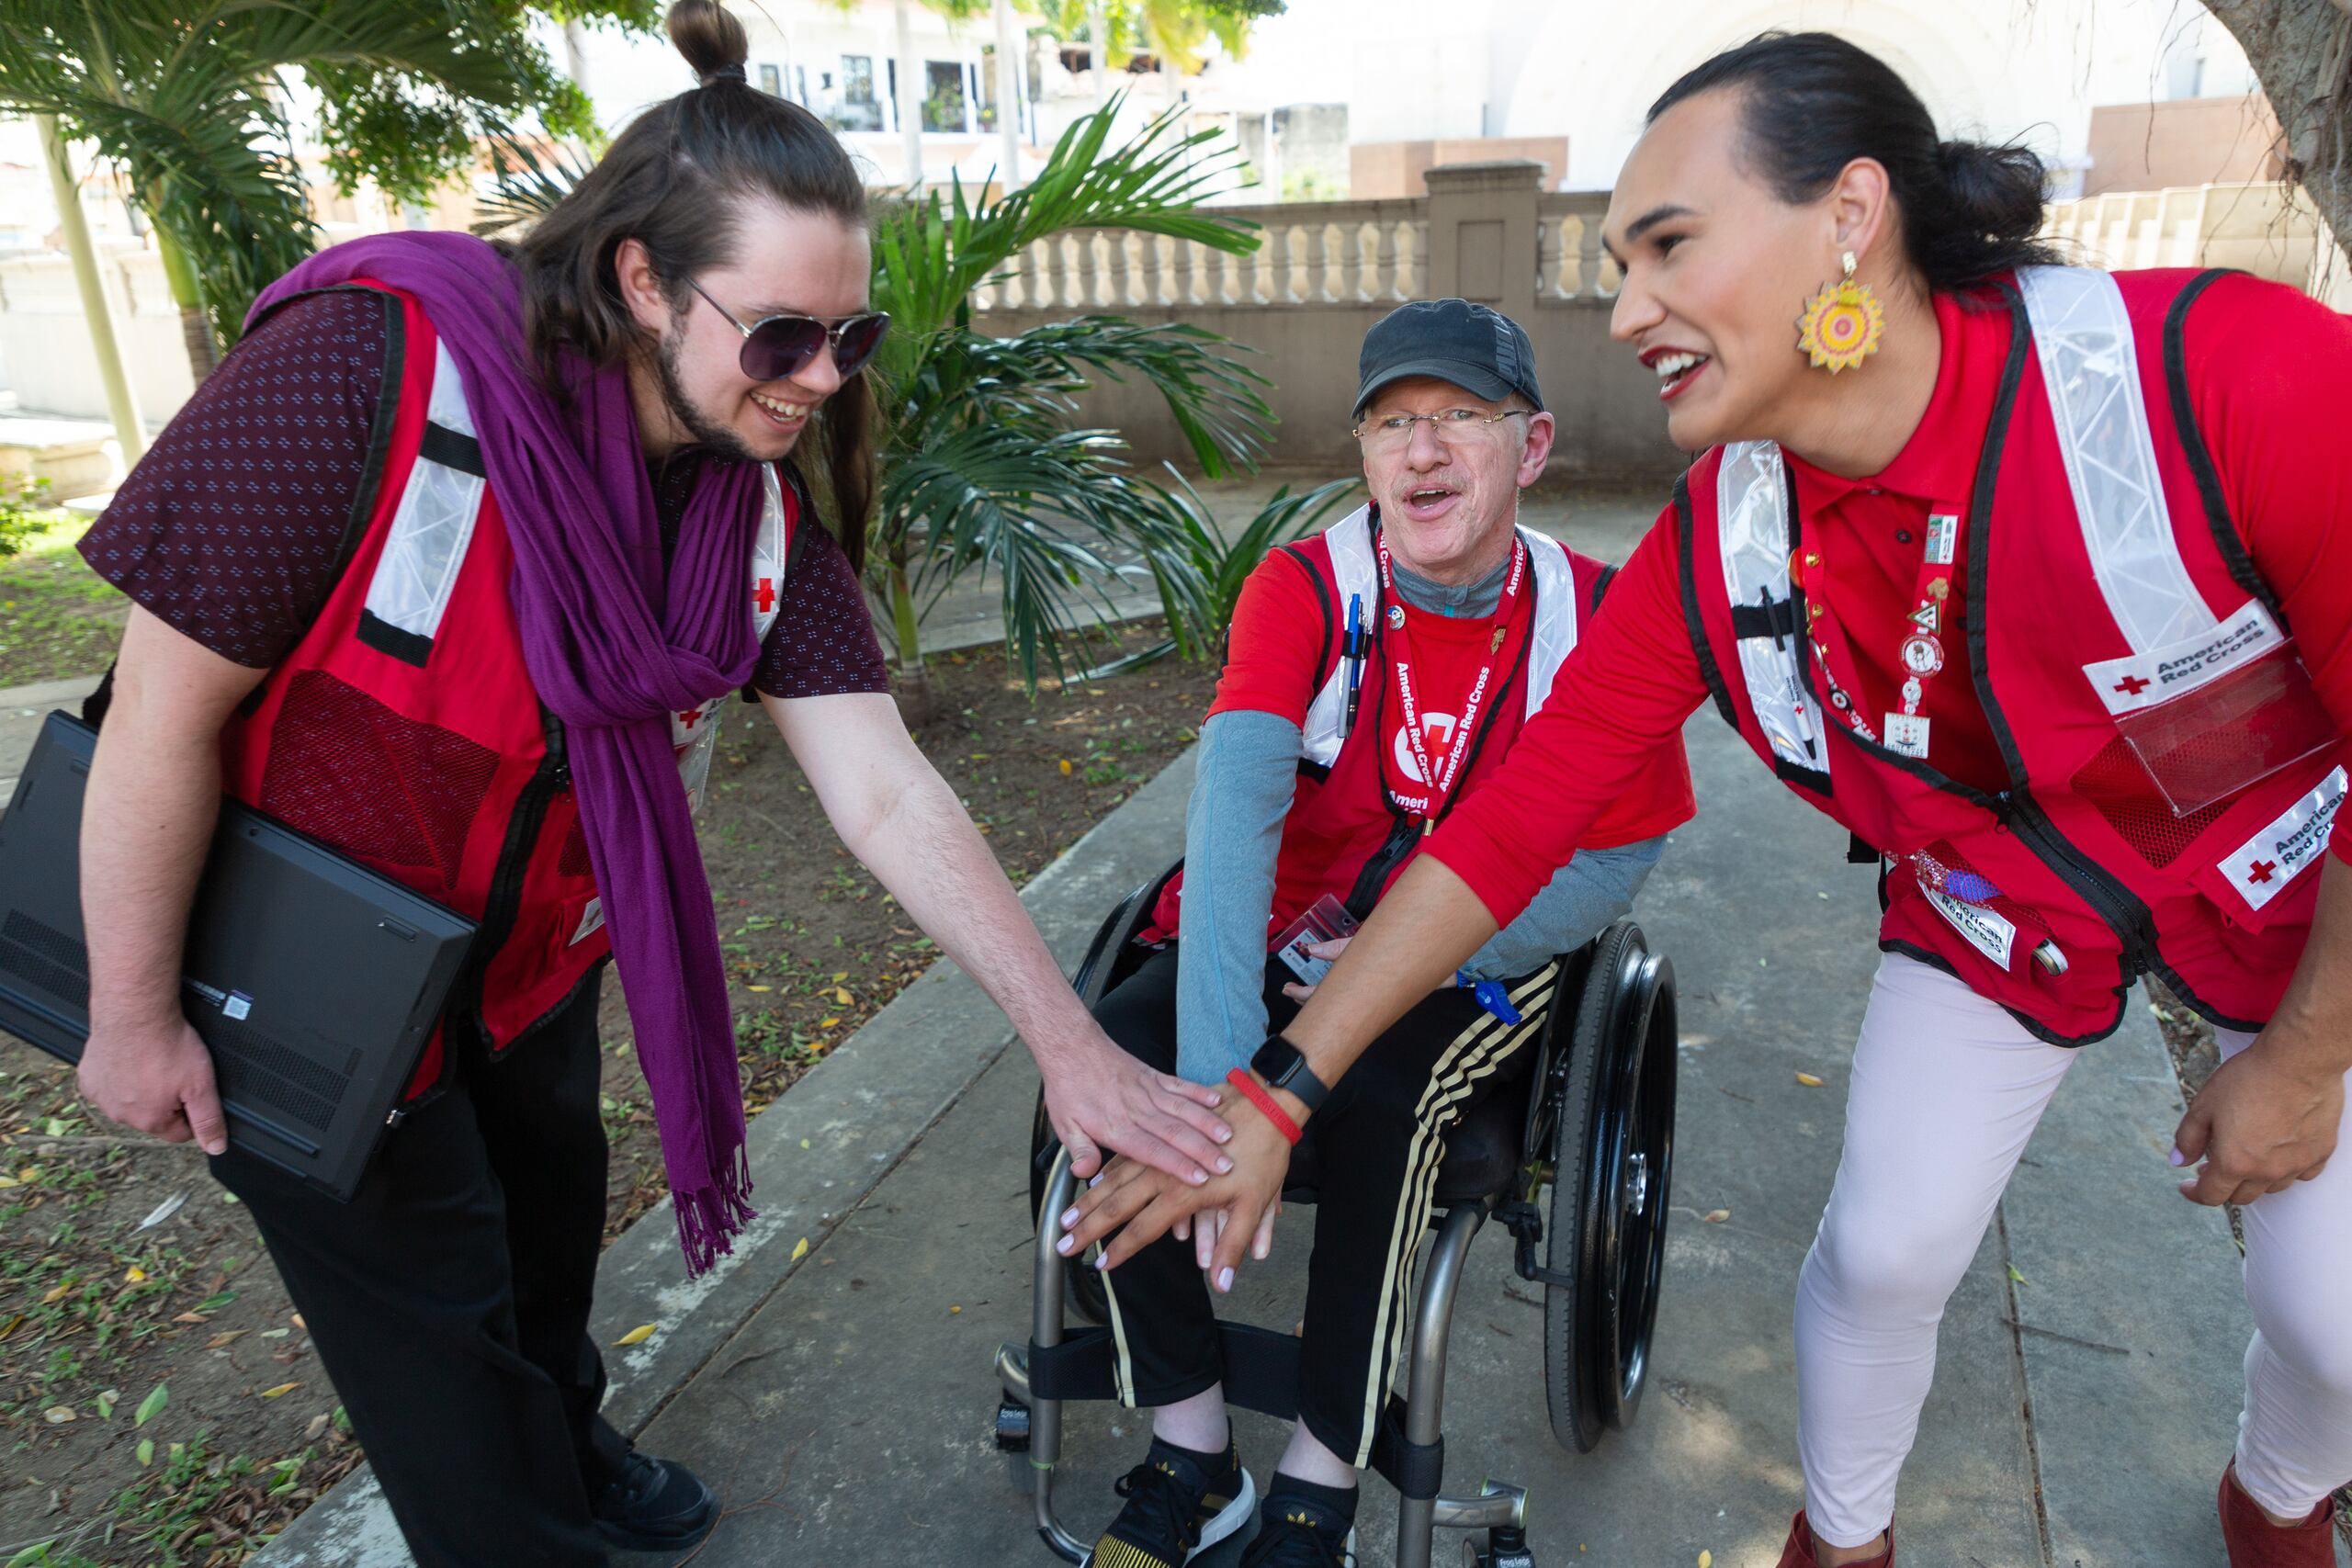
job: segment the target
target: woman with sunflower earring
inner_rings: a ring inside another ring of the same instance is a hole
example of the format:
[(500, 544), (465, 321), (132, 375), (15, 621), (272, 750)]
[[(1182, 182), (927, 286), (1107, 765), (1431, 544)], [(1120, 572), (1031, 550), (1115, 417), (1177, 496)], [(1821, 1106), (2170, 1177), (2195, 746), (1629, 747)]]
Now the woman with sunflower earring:
[[(1657, 373), (1672, 437), (1698, 457), (1505, 765), (1433, 835), (1285, 1034), (1324, 1082), (1524, 904), (1654, 750), (1710, 698), (1767, 767), (1880, 857), (1883, 952), (1856, 1050), (1839, 1172), (1797, 1288), (1798, 1436), (1806, 1491), (1781, 1565), (1891, 1564), (1896, 1485), (1931, 1381), (1938, 1325), (2031, 1132), (2080, 1048), (2113, 1032), (2140, 976), (2154, 974), (2217, 1027), (2225, 1061), (2178, 1127), (2171, 1157), (2189, 1201), (2242, 1204), (2253, 1337), (2233, 1455), (2214, 1432), (2221, 1534), (2232, 1568), (2334, 1568), (2331, 1493), (2352, 1477), (2352, 1167), (2337, 1158), (2352, 1049), (2352, 821), (2335, 825), (2352, 718), (2352, 447), (2341, 427), (2352, 323), (2291, 290), (2237, 276), (2184, 271), (2113, 274), (2059, 265), (2041, 245), (2042, 166), (2025, 150), (1941, 140), (1921, 102), (1884, 62), (1828, 34), (1768, 35), (1700, 65), (1661, 96), (1612, 196), (1604, 238), (1623, 274), (1613, 333)], [(1282, 1174), (1239, 1159), (1233, 1173), (1183, 1192), (1154, 1181), (1088, 1195), (1072, 1227), (1082, 1243), (1114, 1230), (1111, 1265), (1190, 1212), (1226, 1211), (1218, 1269), (1233, 1266)]]

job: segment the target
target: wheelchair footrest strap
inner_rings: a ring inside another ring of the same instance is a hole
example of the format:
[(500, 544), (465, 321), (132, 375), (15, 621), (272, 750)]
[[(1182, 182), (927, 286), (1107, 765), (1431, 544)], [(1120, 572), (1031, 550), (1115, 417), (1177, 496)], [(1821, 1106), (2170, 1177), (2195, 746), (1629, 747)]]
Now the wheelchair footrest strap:
[[(1220, 1323), (1218, 1328), (1227, 1403), (1285, 1421), (1296, 1417), (1300, 1341), (1294, 1336), (1248, 1325)], [(1048, 1348), (1031, 1344), (1027, 1351), (1031, 1398), (1068, 1402), (1113, 1401), (1120, 1398), (1115, 1366), (1116, 1347), (1111, 1328), (1094, 1326), (1069, 1334), (1060, 1345)]]
[(1384, 1410), (1371, 1456), (1373, 1468), (1397, 1489), (1402, 1497), (1417, 1500), (1434, 1499), (1440, 1495), (1442, 1483), (1444, 1447), (1442, 1437), (1429, 1444), (1415, 1443), (1404, 1435), (1405, 1403), (1392, 1393)]

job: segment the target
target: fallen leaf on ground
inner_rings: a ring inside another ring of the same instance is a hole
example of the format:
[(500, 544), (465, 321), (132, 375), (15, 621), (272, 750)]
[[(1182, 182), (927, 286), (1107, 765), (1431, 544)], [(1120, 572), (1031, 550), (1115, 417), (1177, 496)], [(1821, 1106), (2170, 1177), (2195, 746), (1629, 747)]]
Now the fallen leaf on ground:
[(148, 1278), (147, 1272), (138, 1266), (131, 1266), (125, 1272), (125, 1282), (133, 1283), (141, 1282)]
[(96, 1397), (95, 1402), (100, 1419), (110, 1419), (113, 1409), (119, 1397), (119, 1391), (110, 1389), (100, 1393)]
[(300, 1380), (282, 1383), (262, 1392), (259, 1396), (266, 1399), (276, 1399), (303, 1385)]
[(1697, 1563), (1697, 1568), (1712, 1568), (1713, 1562), (1712, 1551), (1702, 1549), (1698, 1555)]
[(41, 1304), (51, 1304), (62, 1298), (71, 1292), (73, 1286), (70, 1281), (61, 1283), (53, 1287), (41, 1297)]
[(1728, 1209), (1718, 1208), (1708, 1212), (1702, 1217), (1703, 1223), (1719, 1224), (1726, 1221), (1731, 1216)]
[(53, 1425), (60, 1425), (73, 1422), (77, 1418), (74, 1411), (70, 1406), (57, 1405), (47, 1408), (43, 1414), (46, 1421)]
[(191, 1325), (203, 1325), (210, 1320), (206, 1316), (192, 1310), (177, 1314), (172, 1321), (178, 1323)]
[(789, 1261), (797, 1262), (806, 1256), (809, 1249), (809, 1243), (806, 1236), (799, 1239), (790, 1256)]
[(753, 984), (748, 986), (747, 989), (752, 992), (763, 993), (772, 991), (773, 987), (765, 984)]
[(1057, 764), (1059, 773), (1065, 775), (1072, 773), (1072, 762), (1068, 759), (1060, 759)]
[(1815, 1088), (1823, 1087), (1824, 1079), (1817, 1076), (1804, 1072), (1796, 1072), (1795, 1077), (1797, 1082), (1804, 1087)]
[(836, 987), (833, 992), (833, 998), (841, 1005), (845, 1007), (853, 1005), (853, 998), (851, 993), (844, 987)]
[(143, 1426), (166, 1407), (169, 1399), (167, 1383), (159, 1383), (142, 1401), (135, 1412), (134, 1418), (135, 1425)]
[(289, 1322), (295, 1329), (307, 1331), (307, 1325), (302, 1314), (298, 1312), (289, 1314)]
[(657, 1328), (658, 1325), (650, 1323), (641, 1325), (627, 1333), (615, 1342), (617, 1347), (632, 1346), (642, 1342), (650, 1337)]
[(246, 1332), (243, 1328), (217, 1333), (206, 1343), (205, 1349), (216, 1349), (225, 1347)]
[(2007, 1278), (2014, 1283), (2020, 1285), (2026, 1285), (2030, 1283), (2012, 1262), (2007, 1266)]
[(838, 1025), (842, 1020), (837, 1016), (830, 1016), (820, 1020), (818, 1027), (821, 1029), (830, 1029)]

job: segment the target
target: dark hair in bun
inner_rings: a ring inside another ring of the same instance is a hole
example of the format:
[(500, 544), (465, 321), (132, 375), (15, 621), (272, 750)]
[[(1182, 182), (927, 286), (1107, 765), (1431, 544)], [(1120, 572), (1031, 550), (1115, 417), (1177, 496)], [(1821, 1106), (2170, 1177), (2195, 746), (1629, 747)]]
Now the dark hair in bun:
[(1682, 76), (1650, 107), (1649, 123), (1680, 102), (1715, 89), (1740, 89), (1740, 160), (1788, 204), (1817, 199), (1853, 159), (1870, 157), (1886, 168), (1899, 215), (1902, 243), (1912, 265), (1939, 292), (1966, 288), (1999, 273), (2059, 259), (2042, 240), (2045, 171), (2040, 157), (2023, 145), (1941, 140), (1923, 102), (1887, 63), (1841, 38), (1827, 33), (1775, 31), (1718, 54)]
[[(641, 242), (675, 311), (689, 309), (695, 275), (736, 258), (739, 214), (746, 202), (764, 202), (861, 227), (868, 221), (865, 186), (839, 138), (806, 107), (742, 85), (749, 41), (741, 25), (715, 0), (678, 0), (667, 13), (668, 34), (702, 85), (643, 111), (623, 130), (594, 168), (513, 247), (524, 290), (526, 339), (546, 379), (559, 386), (560, 355), (567, 349), (601, 367), (624, 361), (644, 337), (621, 298), (616, 273), (616, 251), (628, 238)], [(862, 371), (820, 407), (801, 450), (820, 454), (835, 530), (854, 567), (862, 564), (865, 523), (873, 491), (873, 398)]]
[(669, 10), (664, 22), (670, 40), (694, 72), (700, 85), (707, 86), (722, 82), (744, 83), (749, 49), (748, 36), (741, 23), (716, 0), (679, 0)]

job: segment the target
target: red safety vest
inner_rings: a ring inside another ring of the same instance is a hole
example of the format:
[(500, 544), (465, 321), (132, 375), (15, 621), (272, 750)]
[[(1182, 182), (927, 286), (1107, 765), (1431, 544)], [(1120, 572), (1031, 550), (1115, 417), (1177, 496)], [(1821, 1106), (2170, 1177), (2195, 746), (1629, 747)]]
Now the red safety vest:
[[(1398, 732), (1383, 711), (1388, 686), (1381, 648), (1387, 622), (1373, 542), (1375, 509), (1366, 506), (1313, 537), (1283, 547), (1313, 576), (1324, 612), (1318, 688), (1303, 727), (1297, 784), (1281, 837), (1270, 930), (1280, 930), (1328, 892), (1362, 919), (1419, 851), (1424, 833), (1419, 820), (1396, 808), (1384, 782), (1379, 748)], [(1525, 717), (1541, 709), (1560, 665), (1577, 641), (1579, 608), (1596, 609), (1613, 569), (1522, 525), (1518, 532), (1530, 551), (1532, 626), (1471, 737), (1446, 739), (1471, 748), (1447, 806), (1465, 798), (1499, 764)], [(1356, 724), (1341, 736), (1347, 682), (1342, 655), (1350, 599), (1360, 599), (1372, 651), (1364, 660)], [(1159, 935), (1179, 930), (1181, 876), (1164, 889), (1154, 913)]]
[[(401, 301), (386, 359), (398, 377), (386, 447), (372, 491), (354, 510), (367, 519), (318, 617), (223, 732), (224, 777), (230, 794), (481, 923), (477, 943), (410, 1089), (419, 1094), (438, 1080), (451, 1026), (502, 1052), (572, 997), (610, 950), (558, 721), (542, 708), (527, 670), (509, 587), (513, 556), (454, 361), (414, 298), (368, 282)], [(761, 637), (774, 622), (799, 497), (772, 466), (752, 572), (752, 612)], [(697, 805), (718, 722), (719, 698), (671, 719), (689, 802)]]
[(2279, 613), (2230, 521), (2206, 446), (2193, 424), (2180, 348), (2180, 322), (2215, 273), (2125, 273), (2031, 268), (1999, 288), (2014, 325), (2009, 355), (1961, 541), (1966, 562), (1965, 644), (1951, 626), (1943, 641), (1979, 694), (2003, 752), (2009, 786), (1990, 795), (1859, 735), (1829, 710), (1788, 555), (1801, 544), (1787, 463), (1771, 443), (1739, 443), (1705, 453), (1677, 487), (1683, 591), (1692, 637), (1721, 711), (1789, 785), (1886, 857), (1882, 944), (1950, 970), (2049, 1042), (2079, 1045), (2115, 1029), (2132, 981), (2153, 972), (2217, 1025), (2255, 1031), (2272, 1012), (2304, 946), (2330, 823), (2346, 785), (2336, 740)]

